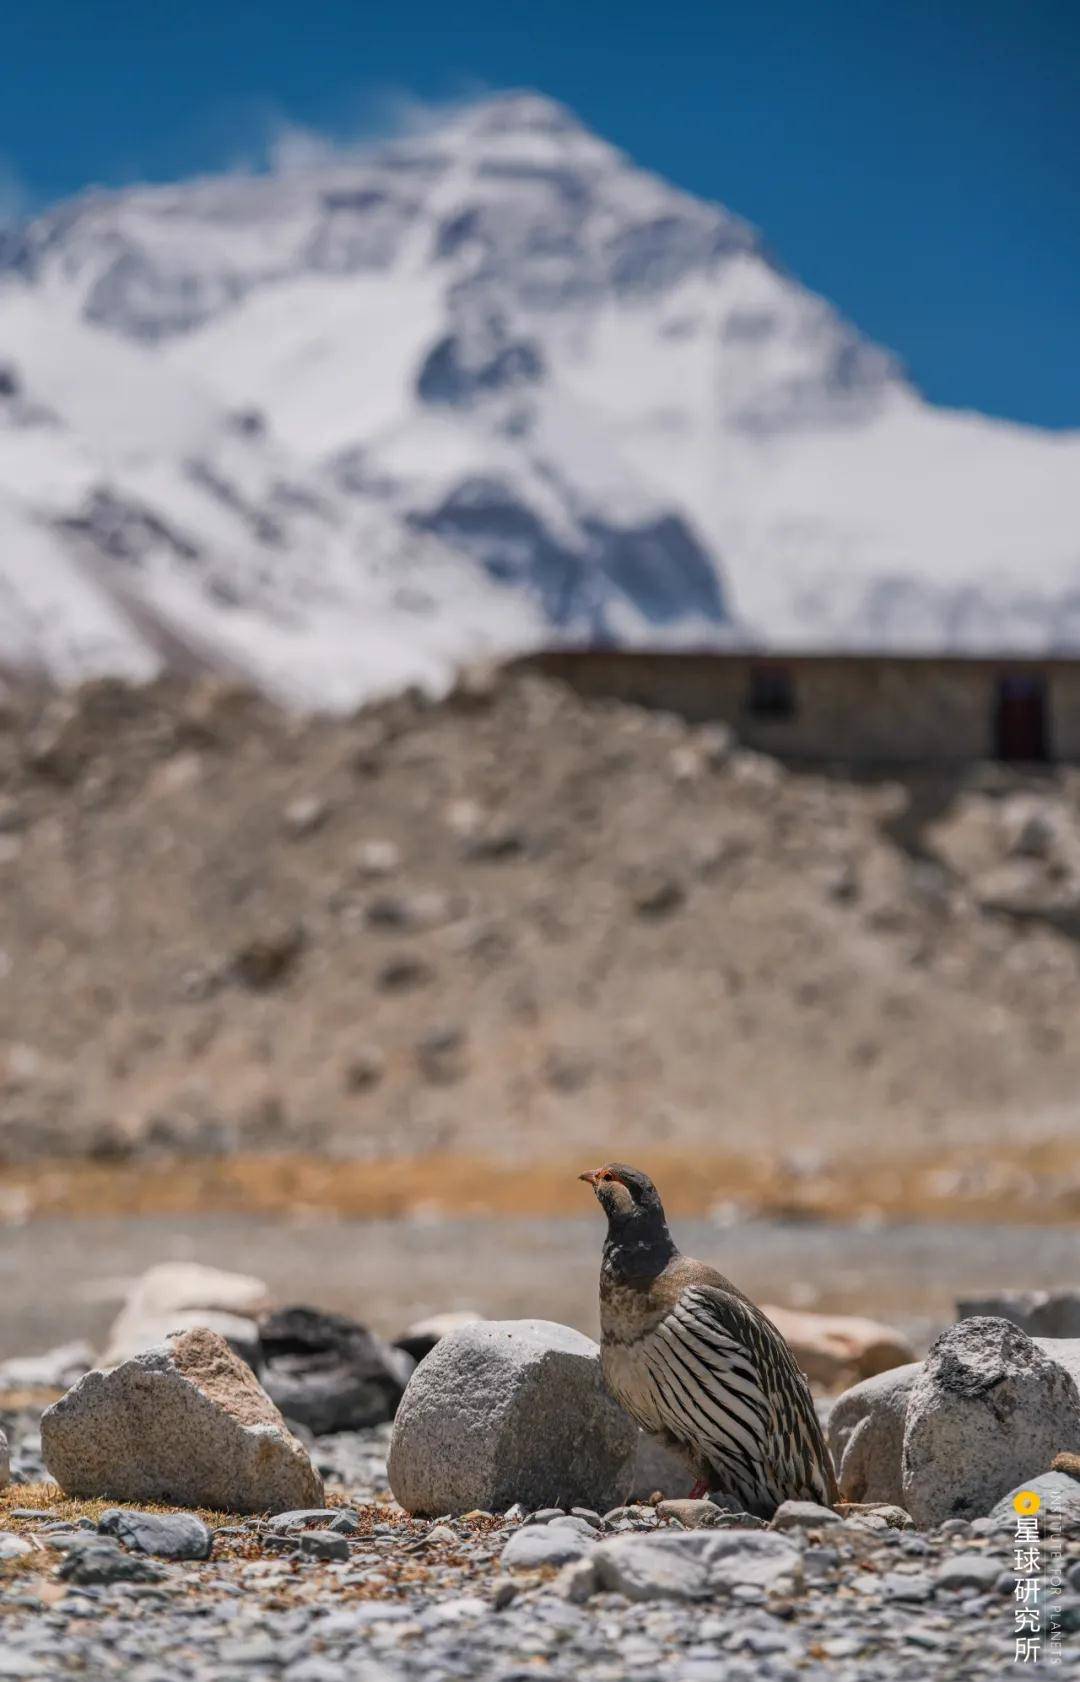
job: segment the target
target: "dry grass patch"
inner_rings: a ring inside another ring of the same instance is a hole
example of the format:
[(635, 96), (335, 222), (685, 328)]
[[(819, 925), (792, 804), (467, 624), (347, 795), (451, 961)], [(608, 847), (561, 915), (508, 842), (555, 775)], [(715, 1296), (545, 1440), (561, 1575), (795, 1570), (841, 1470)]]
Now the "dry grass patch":
[[(195, 1213), (280, 1215), (313, 1212), (344, 1218), (398, 1218), (422, 1211), (457, 1217), (586, 1215), (590, 1210), (586, 1191), (576, 1181), (582, 1167), (596, 1165), (603, 1153), (583, 1147), (573, 1160), (513, 1163), (471, 1156), (433, 1156), (374, 1161), (294, 1155), (175, 1159), (147, 1164), (74, 1160), (39, 1163), (6, 1170), (5, 1185), (21, 1201), (27, 1217), (180, 1216)], [(889, 1220), (968, 1220), (1024, 1223), (1080, 1221), (1080, 1140), (1057, 1138), (1019, 1146), (1000, 1146), (981, 1158), (966, 1145), (919, 1156), (876, 1149), (863, 1156), (825, 1157), (811, 1168), (778, 1153), (638, 1152), (639, 1163), (655, 1177), (673, 1216), (702, 1216), (719, 1203), (734, 1203), (753, 1215), (847, 1221), (871, 1214)]]

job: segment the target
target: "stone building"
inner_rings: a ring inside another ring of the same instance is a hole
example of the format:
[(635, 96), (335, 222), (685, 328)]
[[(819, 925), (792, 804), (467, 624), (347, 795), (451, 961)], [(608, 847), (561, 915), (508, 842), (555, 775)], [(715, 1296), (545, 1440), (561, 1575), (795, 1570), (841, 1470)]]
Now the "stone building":
[(731, 724), (744, 744), (790, 760), (876, 764), (960, 764), (989, 758), (1030, 764), (1054, 760), (1080, 762), (1080, 660), (1065, 658), (1008, 658), (894, 654), (800, 654), (735, 651), (685, 652), (566, 648), (523, 657), (515, 667), (540, 671), (567, 682), (582, 695), (614, 698), (680, 714), (693, 722), (720, 720)]

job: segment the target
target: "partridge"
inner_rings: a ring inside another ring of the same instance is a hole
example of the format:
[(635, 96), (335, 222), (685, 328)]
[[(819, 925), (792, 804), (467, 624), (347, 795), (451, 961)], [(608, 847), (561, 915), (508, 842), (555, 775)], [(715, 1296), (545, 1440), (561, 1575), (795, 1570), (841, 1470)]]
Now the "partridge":
[(618, 1163), (579, 1176), (592, 1186), (608, 1220), (600, 1277), (601, 1360), (608, 1387), (638, 1424), (681, 1450), (699, 1472), (695, 1494), (714, 1492), (749, 1512), (768, 1518), (785, 1499), (800, 1499), (831, 1506), (838, 1498), (835, 1476), (806, 1379), (777, 1328), (737, 1287), (709, 1266), (681, 1255), (670, 1234), (659, 1194), (646, 1174)]

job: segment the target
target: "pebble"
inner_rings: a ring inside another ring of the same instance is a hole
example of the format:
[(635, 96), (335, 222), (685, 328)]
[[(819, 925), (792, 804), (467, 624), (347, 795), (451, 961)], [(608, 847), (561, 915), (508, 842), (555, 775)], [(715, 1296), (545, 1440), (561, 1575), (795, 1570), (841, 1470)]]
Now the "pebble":
[(349, 1544), (345, 1536), (326, 1530), (301, 1531), (296, 1537), (296, 1548), (301, 1555), (322, 1561), (340, 1561), (349, 1559)]
[[(952, 1533), (868, 1529), (846, 1522), (777, 1532), (746, 1531), (751, 1551), (791, 1550), (801, 1565), (801, 1579), (780, 1590), (774, 1578), (739, 1582), (747, 1565), (729, 1516), (717, 1508), (719, 1528), (695, 1534), (640, 1504), (614, 1510), (614, 1527), (593, 1510), (547, 1509), (540, 1523), (516, 1505), (501, 1525), (435, 1523), (404, 1529), (388, 1515), (339, 1507), (309, 1509), (218, 1531), (213, 1558), (166, 1568), (94, 1531), (60, 1527), (54, 1512), (38, 1510), (36, 1535), (56, 1547), (52, 1559), (79, 1572), (61, 1579), (65, 1598), (53, 1605), (40, 1598), (50, 1575), (22, 1572), (5, 1582), (0, 1682), (51, 1682), (60, 1675), (122, 1676), (125, 1682), (174, 1682), (180, 1661), (191, 1682), (468, 1682), (525, 1682), (544, 1673), (561, 1682), (617, 1682), (626, 1675), (657, 1682), (924, 1682), (940, 1674), (963, 1676), (966, 1682), (999, 1682), (1004, 1646), (1011, 1638), (1011, 1607), (998, 1589), (1010, 1557), (992, 1537), (984, 1552), (977, 1523)], [(595, 1587), (595, 1566), (612, 1529), (633, 1547), (732, 1548), (727, 1592), (718, 1582), (703, 1600), (641, 1599)], [(383, 1494), (386, 1433), (374, 1430), (315, 1441), (313, 1456), (342, 1468), (332, 1484), (360, 1506)], [(1062, 1615), (1067, 1656), (1080, 1628), (1080, 1564), (1069, 1563)], [(297, 1559), (266, 1558), (269, 1549), (319, 1548), (327, 1541), (337, 1550), (329, 1568), (302, 1569)], [(510, 1548), (544, 1552), (528, 1565), (503, 1563)], [(229, 1552), (236, 1539), (264, 1557), (236, 1559)], [(579, 1599), (565, 1590), (575, 1573), (586, 1590)], [(104, 1552), (109, 1571), (84, 1572)], [(0, 1545), (22, 1539), (2, 1531)]]
[(1001, 1558), (992, 1554), (962, 1553), (942, 1561), (935, 1574), (935, 1580), (939, 1588), (955, 1590), (966, 1588), (991, 1590), (996, 1588), (1002, 1569)]

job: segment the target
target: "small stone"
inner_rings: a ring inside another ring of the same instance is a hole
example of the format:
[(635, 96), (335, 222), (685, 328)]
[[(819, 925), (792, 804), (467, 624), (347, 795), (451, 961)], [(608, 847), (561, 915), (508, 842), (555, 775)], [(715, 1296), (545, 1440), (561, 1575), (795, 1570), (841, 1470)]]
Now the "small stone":
[(0, 1561), (16, 1558), (34, 1551), (32, 1542), (15, 1533), (0, 1532)]
[(339, 1510), (321, 1507), (285, 1511), (274, 1515), (266, 1521), (266, 1528), (270, 1533), (283, 1534), (294, 1529), (298, 1529), (308, 1524), (324, 1524), (336, 1518)]
[(121, 1582), (157, 1582), (163, 1580), (164, 1573), (147, 1559), (126, 1552), (114, 1543), (103, 1538), (68, 1552), (58, 1568), (58, 1576), (63, 1580), (77, 1586), (104, 1585)]
[(682, 906), (686, 897), (685, 889), (676, 878), (661, 872), (645, 873), (634, 890), (633, 903), (635, 911), (643, 918), (658, 919), (672, 914)]
[(207, 1526), (193, 1514), (185, 1513), (160, 1514), (128, 1509), (110, 1509), (101, 1515), (97, 1527), (101, 1534), (113, 1537), (138, 1552), (165, 1558), (193, 1560), (203, 1560), (209, 1558), (212, 1548), (212, 1536)]
[(934, 1591), (934, 1585), (929, 1577), (921, 1573), (885, 1573), (880, 1584), (883, 1599), (902, 1602), (921, 1603), (930, 1599)]
[(495, 1579), (492, 1590), (492, 1606), (497, 1611), (504, 1610), (516, 1598), (518, 1591), (518, 1586), (511, 1577), (500, 1577)]
[(386, 1066), (386, 1059), (381, 1050), (375, 1046), (361, 1047), (352, 1053), (345, 1066), (344, 1075), (344, 1088), (350, 1092), (361, 1092), (370, 1090), (382, 1080)]
[(526, 840), (523, 832), (511, 824), (495, 823), (471, 835), (466, 839), (463, 851), (466, 858), (476, 862), (503, 862), (521, 857), (526, 852)]
[(307, 837), (322, 828), (328, 818), (330, 810), (328, 801), (317, 795), (306, 795), (294, 800), (286, 807), (284, 817), (284, 826), (288, 834), (295, 839)]
[(449, 1085), (461, 1080), (466, 1072), (466, 1031), (458, 1026), (446, 1026), (429, 1031), (420, 1042), (417, 1048), (417, 1059), (420, 1071), (426, 1080), (434, 1084)]
[(378, 971), (375, 984), (384, 992), (403, 993), (430, 984), (435, 973), (431, 965), (421, 958), (410, 955), (400, 955), (387, 960)]
[(934, 1575), (937, 1588), (949, 1590), (972, 1589), (989, 1591), (995, 1588), (1002, 1569), (1001, 1559), (987, 1554), (977, 1553), (962, 1553), (945, 1559), (939, 1565)]
[(328, 1530), (301, 1531), (296, 1537), (296, 1547), (302, 1555), (322, 1561), (340, 1561), (349, 1559), (349, 1545), (345, 1536)]
[(658, 1502), (655, 1510), (659, 1520), (674, 1519), (687, 1529), (695, 1529), (708, 1526), (714, 1526), (723, 1518), (722, 1510), (708, 1499), (682, 1498)]
[(401, 866), (401, 851), (392, 841), (381, 839), (372, 839), (362, 843), (358, 846), (354, 855), (357, 870), (360, 875), (371, 879), (384, 878), (394, 874)]
[(238, 979), (252, 991), (266, 991), (284, 982), (295, 968), (305, 945), (305, 930), (299, 922), (287, 922), (262, 928), (236, 950), (233, 957), (233, 970)]
[(698, 1531), (686, 1532), (661, 1531), (653, 1534), (628, 1534), (597, 1543), (592, 1558), (598, 1585), (633, 1600), (666, 1599), (696, 1600), (741, 1590), (793, 1593), (803, 1585), (801, 1550), (786, 1538), (769, 1532)]
[(556, 1525), (542, 1525), (521, 1528), (508, 1541), (501, 1555), (502, 1569), (534, 1569), (550, 1566), (561, 1566), (578, 1559), (592, 1546), (596, 1545), (592, 1538)]
[(810, 1501), (800, 1500), (788, 1500), (781, 1503), (772, 1517), (770, 1528), (777, 1531), (796, 1530), (815, 1530), (844, 1523), (842, 1517), (831, 1509)]

